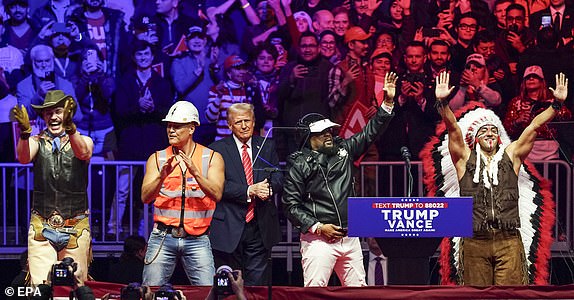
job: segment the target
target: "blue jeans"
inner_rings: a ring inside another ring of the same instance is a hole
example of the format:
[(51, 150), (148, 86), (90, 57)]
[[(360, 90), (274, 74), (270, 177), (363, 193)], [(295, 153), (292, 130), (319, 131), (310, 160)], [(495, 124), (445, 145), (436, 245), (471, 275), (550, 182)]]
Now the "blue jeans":
[(143, 276), (143, 285), (150, 286), (160, 286), (169, 282), (175, 268), (178, 258), (181, 259), (184, 269), (189, 280), (192, 285), (212, 286), (213, 282), (213, 277), (215, 273), (214, 263), (210, 241), (208, 235), (204, 235), (196, 237), (190, 236), (183, 238), (174, 238), (172, 235), (154, 228), (150, 235), (147, 247)]

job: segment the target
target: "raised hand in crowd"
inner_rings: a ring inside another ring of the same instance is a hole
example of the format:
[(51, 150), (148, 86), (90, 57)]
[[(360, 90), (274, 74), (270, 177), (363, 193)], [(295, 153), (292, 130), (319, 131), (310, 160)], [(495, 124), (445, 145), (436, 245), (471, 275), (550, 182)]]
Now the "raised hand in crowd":
[(66, 27), (70, 29), (70, 36), (72, 39), (73, 40), (78, 40), (79, 36), (80, 36), (80, 32), (79, 28), (75, 22), (69, 21), (66, 23)]
[(437, 27), (442, 28), (448, 29), (452, 28), (453, 25), (454, 15), (451, 10), (444, 10), (438, 13), (438, 20)]
[(53, 34), (52, 30), (52, 26), (55, 22), (55, 20), (54, 20), (47, 23), (43, 26), (38, 34), (38, 36), (40, 39), (44, 39), (49, 38)]
[(305, 77), (305, 76), (308, 72), (308, 68), (305, 66), (301, 64), (297, 64), (293, 69), (292, 75), (294, 78), (301, 79)]
[(472, 10), (471, 5), (471, 1), (469, 0), (458, 0), (455, 6), (459, 8), (461, 12), (461, 14), (470, 13)]
[(216, 90), (218, 94), (219, 99), (220, 98), (226, 93), (228, 93), (228, 89), (227, 91), (224, 81), (222, 79), (216, 86)]
[(564, 102), (567, 96), (568, 92), (568, 80), (563, 72), (558, 74), (556, 74), (556, 88), (552, 88), (552, 87), (549, 88), (553, 94), (556, 100), (562, 103)]
[(468, 86), (476, 88), (477, 87), (481, 85), (482, 83), (478, 76), (470, 70), (469, 71), (468, 69), (463, 71), (460, 82), (461, 87), (462, 86)]
[(343, 88), (345, 88), (352, 82), (360, 76), (360, 68), (359, 64), (354, 64), (356, 65), (353, 65), (346, 71), (345, 76), (341, 84)]
[[(372, 16), (372, 15), (377, 8), (381, 5), (383, 1), (381, 0), (369, 0), (368, 6), (366, 9), (366, 13), (368, 16)], [(399, 0), (399, 6), (401, 1), (402, 2), (403, 1)], [(410, 3), (410, 0), (409, 1)]]
[(87, 74), (89, 74), (98, 71), (100, 68), (97, 63), (92, 62), (87, 60), (83, 60), (82, 63), (82, 71)]
[(510, 43), (512, 47), (518, 51), (520, 53), (524, 52), (526, 49), (526, 47), (522, 41), (520, 36), (519, 34), (512, 31), (508, 31), (506, 36), (506, 40)]
[(41, 81), (39, 86), (38, 89), (38, 93), (40, 97), (40, 98), (44, 98), (46, 96), (47, 92), (56, 88), (56, 86), (54, 82), (50, 81)]

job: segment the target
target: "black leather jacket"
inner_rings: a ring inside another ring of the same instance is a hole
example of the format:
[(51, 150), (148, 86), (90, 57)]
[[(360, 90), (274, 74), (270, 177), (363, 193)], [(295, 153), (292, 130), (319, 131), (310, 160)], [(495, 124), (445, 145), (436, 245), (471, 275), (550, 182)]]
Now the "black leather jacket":
[(291, 222), (303, 232), (307, 232), (315, 223), (333, 224), (343, 227), (347, 227), (347, 198), (354, 196), (353, 162), (363, 154), (374, 141), (379, 133), (385, 130), (394, 113), (390, 114), (380, 108), (377, 113), (360, 132), (347, 139), (338, 137), (334, 139), (335, 144), (339, 149), (337, 154), (331, 156), (305, 148), (290, 155), (288, 159), (289, 169), (285, 178), (284, 189), (282, 200), (285, 213)]

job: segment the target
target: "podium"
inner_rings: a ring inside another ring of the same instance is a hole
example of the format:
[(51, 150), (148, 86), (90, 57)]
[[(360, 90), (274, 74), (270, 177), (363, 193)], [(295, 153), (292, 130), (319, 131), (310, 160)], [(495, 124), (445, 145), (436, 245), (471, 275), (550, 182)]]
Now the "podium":
[(383, 253), (387, 258), (387, 282), (391, 285), (428, 285), (430, 280), (429, 259), (435, 252), (443, 237), (472, 237), (472, 197), (462, 197), (438, 198), (432, 197), (384, 197), (380, 198), (370, 197), (349, 197), (348, 202), (348, 235), (355, 237), (374, 237)]
[(390, 285), (428, 285), (430, 281), (429, 259), (435, 252), (443, 238), (376, 238), (377, 243), (381, 249), (383, 253), (387, 258), (387, 283)]

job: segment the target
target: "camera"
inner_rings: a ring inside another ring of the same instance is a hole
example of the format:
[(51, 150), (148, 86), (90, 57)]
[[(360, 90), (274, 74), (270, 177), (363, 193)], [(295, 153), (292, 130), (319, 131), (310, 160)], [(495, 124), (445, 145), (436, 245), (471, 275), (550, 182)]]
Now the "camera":
[(67, 257), (63, 259), (61, 263), (55, 264), (52, 267), (51, 278), (52, 286), (74, 286), (76, 283), (74, 273), (77, 269), (77, 264), (71, 257)]
[(123, 300), (140, 300), (144, 298), (144, 294), (142, 290), (142, 288), (140, 284), (136, 282), (132, 283), (131, 283), (127, 286), (122, 288), (120, 294), (120, 299)]
[(404, 80), (405, 80), (412, 84), (416, 82), (419, 82), (424, 83), (425, 77), (424, 73), (406, 73), (404, 76)]
[(223, 265), (218, 268), (214, 277), (214, 289), (215, 295), (233, 295), (234, 293), (232, 288), (232, 284), (228, 276), (229, 273), (233, 274), (234, 279), (238, 279), (238, 272), (234, 271), (227, 265)]
[(175, 290), (171, 284), (163, 284), (154, 294), (154, 300), (181, 300), (179, 293)]

